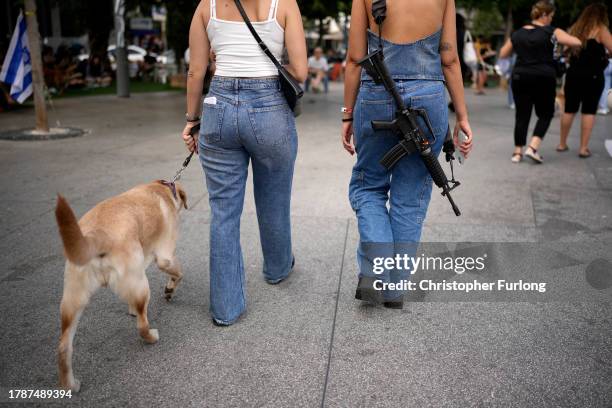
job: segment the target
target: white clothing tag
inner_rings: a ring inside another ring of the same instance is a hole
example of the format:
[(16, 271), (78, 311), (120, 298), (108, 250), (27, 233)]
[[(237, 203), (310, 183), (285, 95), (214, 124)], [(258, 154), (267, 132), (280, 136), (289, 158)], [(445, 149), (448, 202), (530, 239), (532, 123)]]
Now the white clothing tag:
[(211, 96), (213, 97), (206, 97), (204, 100), (204, 104), (212, 105), (216, 105), (217, 104), (217, 100), (215, 96)]

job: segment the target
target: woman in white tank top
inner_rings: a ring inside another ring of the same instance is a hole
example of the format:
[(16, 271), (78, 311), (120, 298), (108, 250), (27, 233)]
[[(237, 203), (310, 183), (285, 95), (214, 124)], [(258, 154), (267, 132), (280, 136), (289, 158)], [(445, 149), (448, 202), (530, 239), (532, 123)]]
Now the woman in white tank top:
[[(183, 139), (190, 151), (198, 150), (205, 175), (211, 211), (210, 230), (210, 308), (214, 325), (228, 326), (236, 322), (246, 309), (244, 268), (240, 243), (240, 219), (243, 206), (249, 163), (252, 164), (254, 191), (264, 261), (263, 270), (264, 279), (271, 284), (276, 284), (287, 278), (295, 262), (291, 248), (290, 203), (294, 164), (297, 152), (297, 134), (293, 115), (280, 89), (277, 69), (260, 48), (242, 18), (233, 0), (202, 0), (195, 13), (190, 30), (190, 61), (187, 85), (187, 124), (183, 132)], [(242, 4), (255, 29), (279, 61), (286, 48), (290, 63), (286, 68), (298, 81), (303, 82), (307, 74), (306, 46), (300, 11), (295, 0), (241, 0)], [(201, 104), (203, 82), (211, 50), (215, 54), (216, 70), (209, 93)], [(200, 108), (202, 121), (199, 137), (192, 138), (189, 134), (192, 128), (200, 122)]]

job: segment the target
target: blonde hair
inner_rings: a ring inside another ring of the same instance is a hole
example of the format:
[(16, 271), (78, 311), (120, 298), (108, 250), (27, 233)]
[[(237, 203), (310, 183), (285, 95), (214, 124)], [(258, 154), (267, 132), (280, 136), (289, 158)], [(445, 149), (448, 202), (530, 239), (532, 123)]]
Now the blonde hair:
[(550, 1), (542, 0), (535, 3), (532, 7), (530, 16), (532, 20), (536, 20), (542, 17), (542, 16), (549, 15), (555, 12), (555, 7)]
[(587, 41), (592, 34), (599, 28), (609, 26), (609, 20), (606, 6), (601, 3), (594, 3), (586, 7), (581, 14), (576, 22), (569, 29), (570, 34), (580, 39), (583, 44)]

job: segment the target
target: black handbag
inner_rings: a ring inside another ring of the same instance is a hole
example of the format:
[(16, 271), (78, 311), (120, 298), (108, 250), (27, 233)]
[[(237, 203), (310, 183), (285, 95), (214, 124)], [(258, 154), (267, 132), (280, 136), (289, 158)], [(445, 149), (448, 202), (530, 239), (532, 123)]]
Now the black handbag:
[(274, 64), (278, 70), (280, 86), (289, 106), (294, 113), (295, 116), (299, 115), (299, 104), (300, 98), (305, 94), (299, 83), (276, 58), (262, 40), (254, 28), (240, 1), (241, 0), (234, 0), (237, 7), (244, 21), (260, 47), (263, 51)]

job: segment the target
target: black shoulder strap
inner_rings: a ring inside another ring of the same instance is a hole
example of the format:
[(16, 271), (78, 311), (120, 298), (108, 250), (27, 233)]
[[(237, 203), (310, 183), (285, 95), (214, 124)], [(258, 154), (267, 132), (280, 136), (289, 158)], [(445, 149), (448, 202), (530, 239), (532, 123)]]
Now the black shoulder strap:
[(276, 58), (263, 41), (252, 25), (250, 20), (243, 7), (240, 0), (234, 0), (235, 3), (241, 15), (249, 30), (262, 50), (274, 64), (279, 70), (283, 68), (280, 62)]

